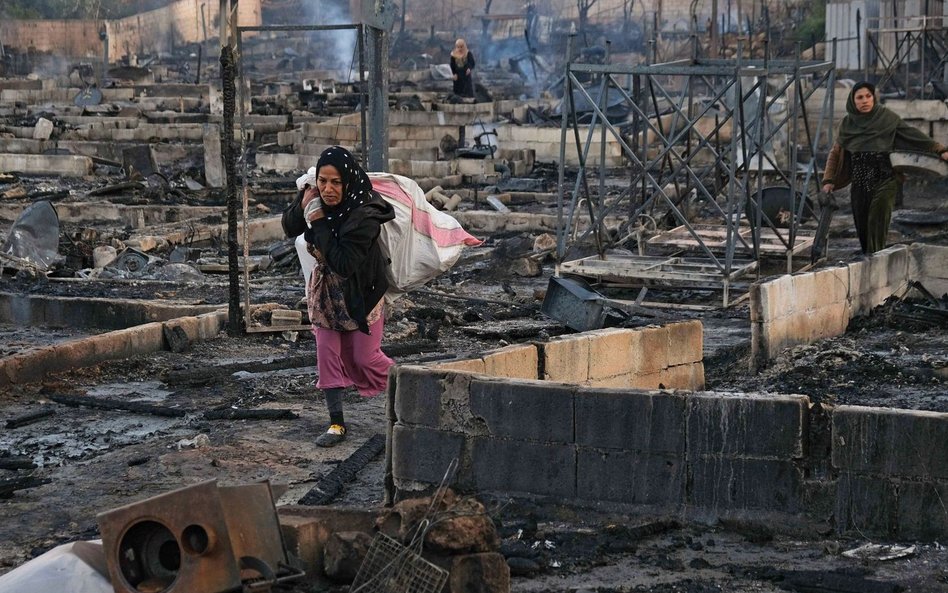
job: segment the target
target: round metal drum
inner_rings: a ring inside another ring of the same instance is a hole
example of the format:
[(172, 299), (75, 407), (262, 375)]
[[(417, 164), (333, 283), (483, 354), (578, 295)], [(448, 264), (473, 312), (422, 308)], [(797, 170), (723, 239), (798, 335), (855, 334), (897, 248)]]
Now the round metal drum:
[(933, 153), (924, 153), (916, 152), (899, 151), (890, 153), (890, 159), (893, 169), (899, 172), (910, 174), (915, 174), (936, 175), (943, 176), (948, 175), (948, 162), (943, 160)]

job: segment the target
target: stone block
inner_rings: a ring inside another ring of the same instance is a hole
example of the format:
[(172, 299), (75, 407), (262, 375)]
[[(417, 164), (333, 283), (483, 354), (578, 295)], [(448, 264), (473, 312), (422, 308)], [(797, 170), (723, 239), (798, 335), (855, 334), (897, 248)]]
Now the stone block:
[(853, 472), (927, 480), (948, 478), (948, 413), (853, 406), (840, 406), (834, 409), (832, 424), (832, 462), (834, 467), (843, 472)]
[[(570, 498), (576, 496), (576, 453), (574, 445), (534, 443), (524, 441), (495, 438), (474, 437), (471, 454), (474, 483), (477, 489), (488, 491), (516, 492)], [(430, 451), (422, 452), (418, 453), (431, 455)]]
[(574, 441), (574, 422), (573, 411), (574, 389), (568, 385), (547, 384), (536, 381), (507, 381), (474, 379), (470, 385), (470, 402), (471, 412), (485, 423), (490, 436), (543, 442), (570, 443)]
[(9, 172), (16, 172), (37, 175), (46, 175), (68, 177), (80, 177), (90, 175), (93, 170), (93, 162), (91, 158), (83, 156), (62, 155), (19, 154), (4, 153), (0, 155), (0, 171)]
[(338, 582), (351, 582), (355, 579), (372, 543), (372, 536), (362, 531), (342, 531), (331, 534), (325, 544), (323, 552), (323, 568), (325, 573), (329, 578)]
[(452, 557), (447, 588), (448, 593), (510, 593), (510, 570), (503, 555), (496, 553), (480, 553)]
[(703, 365), (700, 363), (690, 363), (670, 366), (659, 373), (659, 382), (662, 389), (678, 389), (692, 391), (698, 391), (702, 390), (704, 385), (703, 376)]
[[(633, 366), (637, 373), (644, 375), (660, 372), (668, 366), (669, 354), (669, 348), (668, 331), (663, 327), (648, 327), (635, 331), (639, 336), (638, 348), (632, 352), (635, 362)], [(633, 341), (633, 348), (637, 345)]]
[(687, 447), (689, 460), (709, 455), (718, 455), (727, 457), (748, 456), (787, 460), (803, 458), (803, 446), (809, 402), (805, 396), (782, 395), (754, 396), (750, 395), (726, 395), (706, 393), (689, 396), (686, 409)]
[(496, 377), (527, 379), (538, 379), (538, 353), (536, 345), (515, 345), (487, 352), (483, 354), (482, 358), (484, 362), (485, 374)]
[(632, 370), (632, 363), (633, 359), (631, 351), (632, 344), (631, 331), (626, 329), (606, 329), (589, 332), (588, 379), (592, 381), (627, 374)]
[(582, 446), (654, 453), (683, 453), (685, 442), (682, 436), (685, 432), (685, 396), (659, 393), (603, 391), (584, 389), (576, 394), (575, 401), (576, 443)]
[(787, 316), (794, 311), (792, 276), (786, 275), (770, 281), (757, 284), (759, 291), (759, 305), (755, 308), (763, 321), (767, 322)]
[(630, 504), (643, 504), (675, 507), (683, 502), (684, 486), (684, 465), (680, 457), (673, 455), (657, 455), (641, 452), (590, 449), (581, 446), (578, 451), (577, 470), (577, 498), (599, 501), (609, 501)]
[(602, 379), (590, 380), (583, 382), (582, 385), (597, 388), (604, 388), (627, 389), (632, 386), (634, 375), (633, 373), (626, 373), (624, 374)]
[(545, 343), (541, 344), (544, 374), (543, 380), (580, 384), (588, 380), (588, 376), (590, 345), (590, 337), (583, 335), (556, 338)]
[(837, 532), (844, 534), (849, 533), (856, 534), (861, 538), (872, 535), (894, 538), (897, 533), (897, 518), (898, 506), (895, 483), (889, 480), (866, 476), (861, 476), (847, 472), (840, 475), (837, 482), (837, 491), (835, 509), (835, 517)]
[(908, 246), (902, 245), (895, 245), (880, 252), (886, 254), (884, 261), (885, 267), (885, 285), (890, 291), (895, 292), (906, 285), (910, 279), (909, 276), (911, 265), (911, 254)]
[(205, 181), (208, 186), (214, 188), (222, 188), (226, 182), (226, 172), (224, 166), (222, 155), (222, 149), (219, 126), (215, 124), (203, 124), (203, 131)]
[(48, 140), (51, 136), (54, 129), (54, 124), (46, 118), (40, 117), (35, 124), (32, 138), (35, 140)]
[(791, 513), (802, 510), (803, 492), (803, 472), (793, 461), (753, 459), (732, 459), (720, 457), (705, 457), (688, 461), (688, 485), (684, 503), (717, 511), (729, 511), (753, 509)]
[(339, 507), (283, 506), (278, 509), (280, 526), (287, 550), (300, 559), (308, 577), (324, 576), (324, 548), (333, 533), (358, 531), (368, 533), (373, 529), (377, 515), (372, 511)]
[(662, 371), (650, 373), (635, 373), (630, 379), (630, 388), (641, 390), (655, 390), (662, 389)]
[(667, 324), (666, 328), (669, 342), (668, 353), (668, 367), (703, 361), (703, 323), (699, 320), (692, 320), (683, 322)]
[(395, 424), (392, 441), (392, 474), (396, 484), (403, 480), (439, 485), (453, 458), (461, 458), (465, 443), (464, 435), (453, 432), (436, 430), (424, 427), (411, 427)]

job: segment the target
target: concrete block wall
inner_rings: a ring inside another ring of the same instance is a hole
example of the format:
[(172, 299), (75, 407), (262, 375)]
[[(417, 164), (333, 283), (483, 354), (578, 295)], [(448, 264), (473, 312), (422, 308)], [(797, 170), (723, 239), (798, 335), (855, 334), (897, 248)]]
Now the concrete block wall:
[(948, 509), (945, 504), (948, 492), (948, 414), (913, 410), (902, 410), (848, 406), (839, 406), (832, 414), (832, 463), (838, 474), (835, 507), (835, 515), (840, 530), (881, 534), (893, 538), (939, 539), (948, 534)]
[(893, 246), (850, 264), (800, 274), (788, 275), (752, 285), (750, 294), (752, 334), (752, 360), (755, 365), (762, 364), (778, 355), (785, 348), (843, 334), (852, 318), (867, 313), (891, 296), (905, 294), (911, 280), (919, 281), (937, 295), (948, 291), (948, 246), (914, 244)]
[[(204, 37), (201, 11), (204, 4), (204, 20), (207, 24), (207, 39), (216, 38), (218, 33), (219, 3), (194, 0), (179, 0), (168, 6), (122, 19), (104, 21), (96, 20), (0, 20), (0, 36), (5, 46), (24, 50), (31, 49), (77, 57), (100, 57), (103, 52), (99, 31), (104, 23), (108, 34), (109, 54), (113, 60), (128, 53), (137, 54), (144, 48), (148, 52), (169, 51), (177, 45), (202, 41)], [(261, 0), (242, 0), (238, 5), (237, 22), (243, 26), (262, 25)]]
[[(593, 365), (598, 376), (620, 376), (626, 372), (619, 363), (634, 331), (601, 330), (546, 343), (513, 346), (470, 359), (423, 366), (398, 366), (390, 376), (387, 477), (394, 499), (436, 486), (454, 457), (460, 461), (454, 484), (457, 489), (629, 505), (708, 522), (724, 516), (776, 518), (786, 531), (826, 530), (903, 539), (948, 536), (948, 511), (942, 503), (948, 492), (948, 414), (842, 406), (813, 409), (805, 395), (746, 394), (603, 387), (589, 375)], [(673, 347), (657, 353), (641, 351), (655, 346), (643, 341), (630, 348), (629, 364), (647, 369), (693, 358), (686, 352), (701, 346), (689, 324), (680, 324), (664, 336)], [(832, 447), (828, 453), (810, 449), (811, 434), (827, 424), (811, 419), (811, 414), (828, 415)], [(813, 471), (814, 463), (830, 471)]]

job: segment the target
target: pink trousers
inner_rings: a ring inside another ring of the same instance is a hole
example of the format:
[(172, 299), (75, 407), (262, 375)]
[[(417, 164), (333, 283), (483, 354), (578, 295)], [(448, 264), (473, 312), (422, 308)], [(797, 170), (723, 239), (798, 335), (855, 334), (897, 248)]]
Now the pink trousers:
[(321, 389), (355, 387), (361, 396), (376, 396), (386, 389), (389, 368), (395, 363), (380, 350), (385, 317), (381, 317), (369, 327), (370, 334), (366, 334), (358, 330), (342, 332), (320, 328), (313, 328), (317, 349), (317, 365), (319, 374), (317, 387)]

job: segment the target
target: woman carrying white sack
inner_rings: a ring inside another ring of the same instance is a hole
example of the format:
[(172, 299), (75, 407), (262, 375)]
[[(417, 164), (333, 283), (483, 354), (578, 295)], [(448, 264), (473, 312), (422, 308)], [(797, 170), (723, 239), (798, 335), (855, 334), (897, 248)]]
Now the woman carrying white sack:
[(332, 447), (345, 439), (346, 431), (342, 400), (345, 389), (353, 385), (362, 396), (375, 396), (385, 391), (389, 368), (395, 363), (381, 351), (383, 327), (383, 298), (389, 286), (386, 271), (390, 262), (380, 249), (379, 236), (383, 224), (394, 219), (394, 210), (373, 188), (367, 174), (346, 149), (335, 145), (323, 151), (315, 167), (297, 181), (299, 195), (283, 213), (282, 222), (287, 237), (304, 236), (308, 253), (316, 260), (307, 282), (307, 303), (317, 347), (318, 387), (326, 395), (330, 428), (316, 439), (317, 446)]

